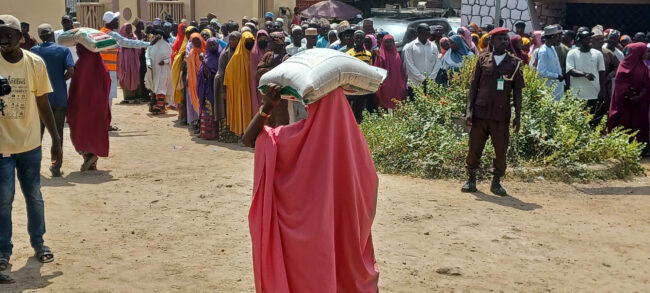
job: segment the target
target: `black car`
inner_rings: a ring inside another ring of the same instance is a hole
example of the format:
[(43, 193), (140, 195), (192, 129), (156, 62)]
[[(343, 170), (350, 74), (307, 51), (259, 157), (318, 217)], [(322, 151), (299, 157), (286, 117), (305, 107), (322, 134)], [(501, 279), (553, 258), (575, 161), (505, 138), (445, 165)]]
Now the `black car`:
[[(406, 43), (405, 37), (408, 30), (411, 29), (415, 30), (419, 24), (425, 23), (431, 26), (436, 25), (441, 25), (445, 34), (453, 30), (455, 31), (457, 28), (452, 27), (448, 19), (442, 18), (394, 18), (376, 17), (371, 19), (373, 20), (375, 30), (379, 31), (379, 29), (387, 32), (393, 36), (399, 52), (401, 52)], [(415, 39), (415, 35), (411, 38)]]

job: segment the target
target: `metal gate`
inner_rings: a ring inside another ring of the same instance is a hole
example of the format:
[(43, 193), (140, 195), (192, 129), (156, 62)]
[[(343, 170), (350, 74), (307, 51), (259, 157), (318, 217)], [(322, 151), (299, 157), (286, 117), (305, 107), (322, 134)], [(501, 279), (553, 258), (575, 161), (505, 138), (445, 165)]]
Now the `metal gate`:
[(99, 29), (103, 26), (103, 15), (105, 11), (105, 7), (103, 3), (97, 3), (89, 2), (83, 3), (77, 3), (76, 6), (77, 21), (80, 22), (82, 27), (88, 27), (92, 28)]
[(149, 14), (149, 18), (152, 19), (159, 18), (164, 19), (168, 15), (172, 16), (175, 22), (180, 22), (184, 18), (186, 18), (184, 11), (184, 3), (180, 1), (159, 1), (148, 0)]

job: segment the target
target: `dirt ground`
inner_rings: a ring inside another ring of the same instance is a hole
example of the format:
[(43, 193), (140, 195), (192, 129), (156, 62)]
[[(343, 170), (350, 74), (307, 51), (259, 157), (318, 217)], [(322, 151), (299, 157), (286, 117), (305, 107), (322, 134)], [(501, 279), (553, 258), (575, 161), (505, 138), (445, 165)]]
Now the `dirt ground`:
[[(81, 157), (75, 153), (66, 130), (63, 178), (51, 178), (47, 168), (49, 161), (49, 138), (44, 141), (42, 190), (46, 204), (47, 244), (54, 250), (56, 261), (42, 266), (34, 257), (27, 238), (24, 200), (18, 188), (13, 213), (15, 246), (10, 275), (17, 281), (11, 285), (0, 285), (0, 292), (254, 292), (251, 250), (247, 219), (251, 196), (253, 165), (253, 151), (237, 145), (202, 141), (189, 134), (187, 128), (176, 126), (174, 115), (149, 116), (144, 105), (113, 105), (114, 121), (122, 130), (111, 134), (111, 156), (98, 162), (99, 171), (80, 174)], [(464, 194), (459, 192), (461, 182), (417, 179), (399, 176), (380, 175), (379, 201), (373, 231), (382, 292), (548, 292), (650, 292), (650, 179), (643, 177), (622, 181), (585, 184), (565, 184), (542, 181), (534, 183), (505, 181), (505, 186), (514, 197), (498, 198), (488, 193)], [(488, 191), (487, 182), (481, 182), (479, 190)]]

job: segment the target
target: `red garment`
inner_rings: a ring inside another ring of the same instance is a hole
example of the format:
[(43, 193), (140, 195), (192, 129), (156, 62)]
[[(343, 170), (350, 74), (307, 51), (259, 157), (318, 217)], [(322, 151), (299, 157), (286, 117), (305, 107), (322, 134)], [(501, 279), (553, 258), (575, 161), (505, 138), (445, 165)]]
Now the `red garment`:
[[(626, 129), (638, 130), (636, 137), (637, 141), (641, 142), (648, 143), (649, 119), (648, 115), (650, 104), (650, 71), (644, 62), (643, 57), (647, 49), (646, 43), (634, 43), (627, 46), (628, 53), (620, 64), (616, 75), (614, 91), (610, 105), (609, 116), (607, 123), (608, 128), (612, 129), (617, 126), (622, 126)], [(624, 97), (628, 97), (633, 96), (632, 89), (641, 93), (641, 99), (637, 101), (633, 101)]]
[(529, 62), (529, 57), (527, 53), (520, 49), (516, 49), (515, 44), (523, 39), (520, 35), (515, 35), (511, 38), (510, 43), (510, 45), (508, 49), (508, 51), (512, 53), (512, 54), (520, 59), (521, 59), (524, 64), (528, 64), (530, 61)]
[(181, 48), (182, 44), (185, 39), (185, 34), (183, 26), (183, 24), (179, 24), (178, 27), (177, 31), (176, 38), (171, 48), (172, 48), (172, 53), (171, 58), (173, 61), (175, 56)]
[(393, 99), (404, 101), (406, 94), (406, 78), (403, 71), (402, 62), (399, 52), (394, 48), (390, 51), (385, 48), (384, 43), (388, 40), (395, 40), (392, 35), (388, 34), (383, 38), (379, 53), (375, 66), (388, 70), (388, 76), (377, 93), (377, 97), (381, 106), (387, 109), (394, 109), (396, 105)]
[(79, 58), (75, 65), (75, 73), (72, 78), (69, 90), (67, 113), (67, 121), (69, 125), (71, 140), (76, 150), (94, 154), (100, 157), (107, 157), (109, 153), (109, 131), (111, 116), (109, 105), (109, 97), (111, 81), (110, 76), (99, 53), (91, 52), (81, 45), (77, 45), (76, 49)]
[(308, 107), (309, 118), (290, 125), (273, 128), (266, 127), (257, 138), (255, 153), (254, 194), (249, 215), (249, 222), (252, 241), (256, 292), (378, 292), (378, 273), (375, 260), (371, 234), (371, 228), (376, 209), (378, 179), (366, 141), (357, 124), (343, 91), (340, 87)]
[(258, 42), (260, 37), (264, 34), (266, 36), (268, 41), (271, 42), (270, 36), (265, 30), (261, 30), (257, 32), (254, 46), (250, 54), (250, 76), (250, 83), (249, 83), (251, 95), (251, 117), (253, 117), (257, 112), (262, 103), (263, 96), (257, 88), (259, 84), (259, 79), (257, 73), (257, 69), (260, 62), (268, 50), (268, 44), (265, 49), (261, 49)]

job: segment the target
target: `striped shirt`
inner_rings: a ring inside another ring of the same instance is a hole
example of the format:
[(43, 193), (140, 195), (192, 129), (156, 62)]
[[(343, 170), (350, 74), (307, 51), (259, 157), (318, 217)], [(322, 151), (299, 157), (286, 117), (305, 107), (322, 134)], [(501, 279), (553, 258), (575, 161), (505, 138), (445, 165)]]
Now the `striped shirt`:
[(358, 52), (353, 48), (349, 50), (348, 49), (347, 54), (360, 60), (370, 65), (372, 65), (372, 54), (370, 51), (366, 50), (360, 51)]

